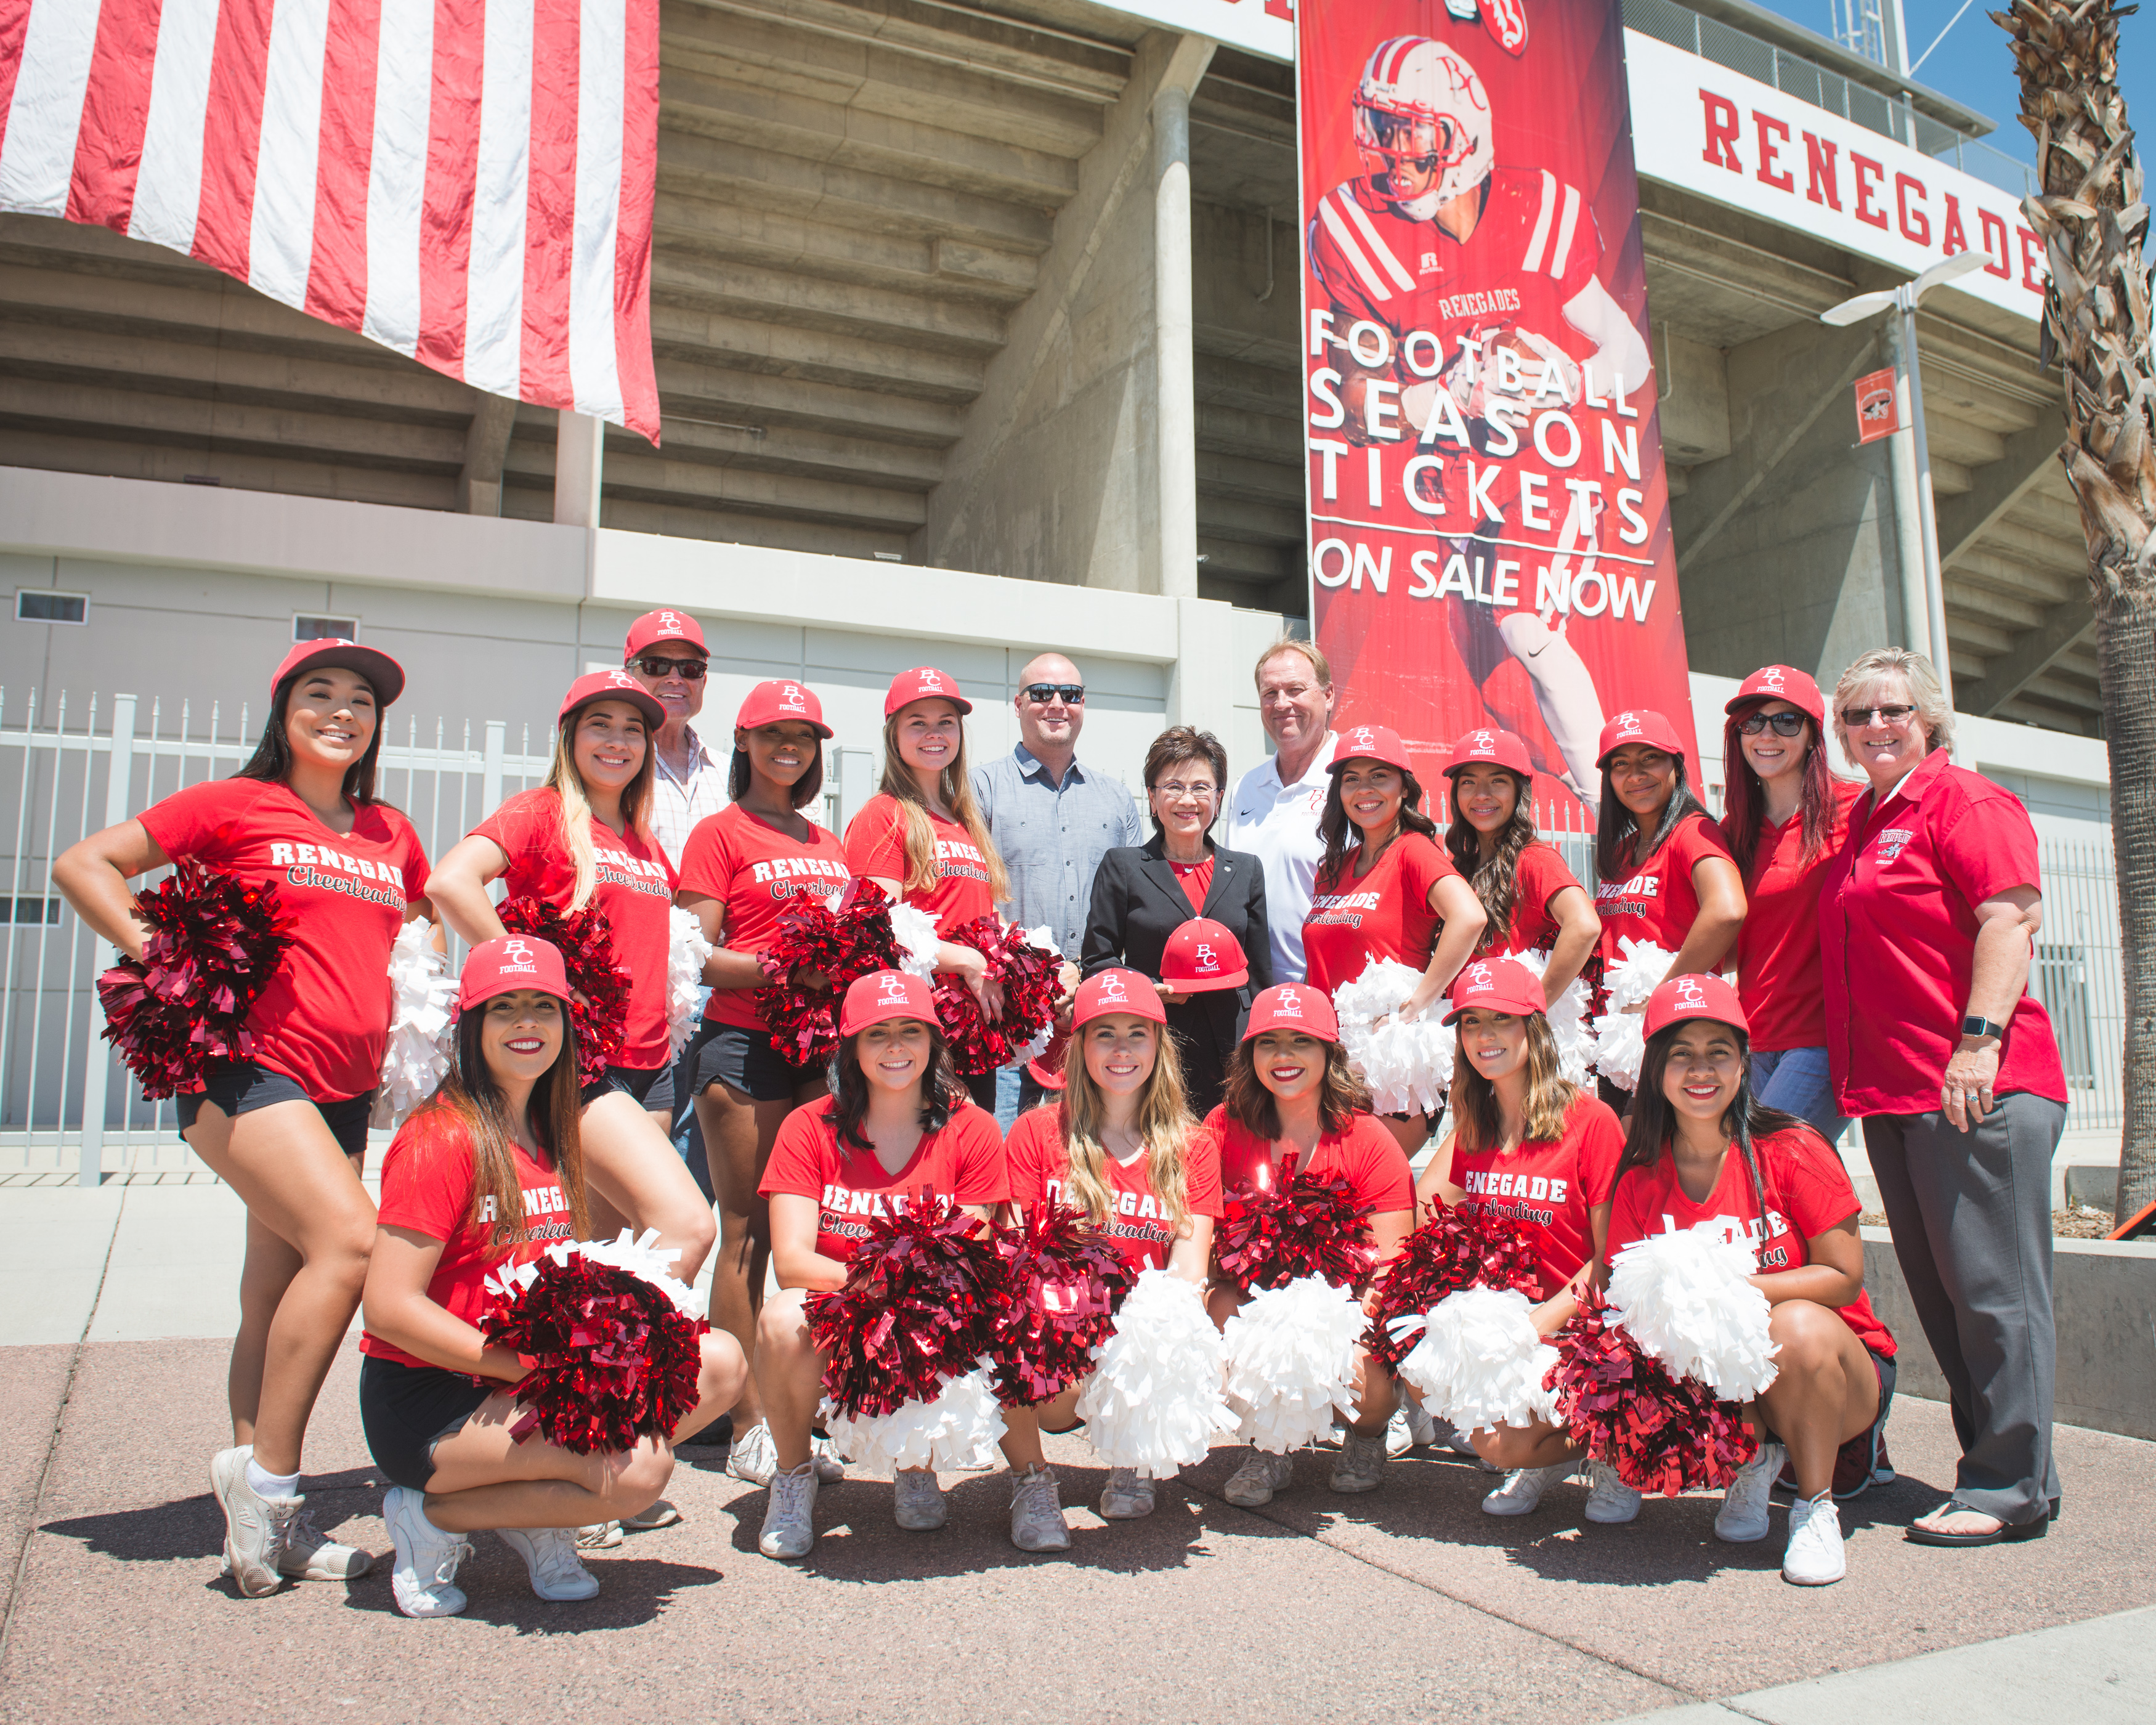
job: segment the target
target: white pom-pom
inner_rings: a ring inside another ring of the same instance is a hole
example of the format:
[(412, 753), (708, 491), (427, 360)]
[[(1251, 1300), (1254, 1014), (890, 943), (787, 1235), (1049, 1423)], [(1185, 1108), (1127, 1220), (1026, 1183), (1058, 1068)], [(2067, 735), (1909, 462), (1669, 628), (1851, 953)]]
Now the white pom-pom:
[(670, 943), (669, 952), (667, 1004), (670, 1055), (678, 1058), (696, 1028), (704, 968), (716, 948), (704, 936), (699, 918), (677, 906), (670, 911)]
[(1676, 955), (1654, 942), (1620, 937), (1620, 961), (1605, 968), (1604, 980), (1609, 1010), (1595, 1019), (1596, 1043), (1595, 1067), (1601, 1076), (1629, 1091), (1636, 1088), (1644, 1057), (1643, 1013), (1629, 1009), (1642, 1006), (1666, 975)]
[(1449, 1093), (1456, 1045), (1455, 1032), (1441, 1023), (1442, 1010), (1435, 1004), (1416, 1020), (1404, 1023), (1394, 1014), (1419, 984), (1421, 974), (1399, 961), (1373, 957), (1359, 976), (1336, 989), (1332, 998), (1347, 1055), (1372, 1090), (1374, 1107), (1378, 1113), (1429, 1113), (1444, 1103)]
[(888, 909), (894, 939), (899, 950), (901, 969), (925, 980), (933, 980), (940, 942), (935, 917), (903, 901), (894, 901)]
[(1214, 1435), (1236, 1428), (1221, 1389), (1226, 1348), (1195, 1286), (1163, 1269), (1143, 1270), (1119, 1311), (1112, 1335), (1093, 1351), (1094, 1365), (1078, 1396), (1075, 1409), (1100, 1461), (1109, 1466), (1142, 1469), (1161, 1479), (1204, 1460)]
[(680, 1248), (656, 1249), (659, 1230), (652, 1228), (635, 1236), (626, 1226), (614, 1240), (556, 1241), (547, 1245), (536, 1257), (521, 1263), (504, 1265), (485, 1277), (484, 1285), (489, 1291), (505, 1297), (536, 1280), (540, 1259), (550, 1258), (558, 1265), (566, 1265), (572, 1255), (635, 1275), (664, 1292), (685, 1317), (701, 1320), (707, 1315), (705, 1297), (672, 1273), (672, 1266), (680, 1255)]
[(449, 1065), (451, 1055), (451, 1009), (457, 995), (457, 979), (447, 973), (446, 958), (432, 946), (433, 927), (423, 917), (405, 922), (393, 944), (388, 971), (393, 991), (391, 1019), (371, 1124), (393, 1127), (434, 1092)]
[(1543, 1389), (1543, 1378), (1558, 1358), (1534, 1327), (1527, 1296), (1516, 1291), (1476, 1287), (1450, 1294), (1423, 1318), (1402, 1318), (1391, 1326), (1395, 1337), (1404, 1337), (1423, 1324), (1423, 1337), (1402, 1360), (1399, 1374), (1423, 1394), (1425, 1410), (1450, 1420), (1462, 1431), (1554, 1422), (1554, 1391)]
[[(1597, 1041), (1586, 1020), (1591, 996), (1584, 978), (1576, 978), (1547, 1009), (1547, 1016), (1558, 1052), (1560, 1076), (1578, 1086), (1586, 1086), (1592, 1074)], [(1541, 979), (1545, 976), (1550, 954), (1531, 950), (1508, 955)]]
[(826, 1399), (820, 1407), (826, 1431), (840, 1453), (865, 1471), (881, 1474), (925, 1467), (944, 1471), (990, 1466), (1007, 1428), (985, 1363), (964, 1375), (943, 1377), (940, 1393), (933, 1399), (909, 1402), (889, 1414), (855, 1417), (844, 1414)]
[(1748, 1280), (1757, 1269), (1752, 1247), (1699, 1228), (1653, 1235), (1620, 1250), (1612, 1258), (1608, 1301), (1616, 1322), (1674, 1373), (1695, 1378), (1713, 1389), (1720, 1399), (1742, 1403), (1753, 1399), (1776, 1380), (1778, 1345), (1770, 1339), (1771, 1307), (1764, 1295)]
[(1281, 1288), (1258, 1292), (1227, 1322), (1224, 1337), (1228, 1362), (1224, 1390), (1240, 1437), (1263, 1450), (1282, 1455), (1330, 1433), (1334, 1409), (1353, 1414), (1357, 1389), (1357, 1343), (1367, 1323), (1363, 1309), (1353, 1291), (1313, 1276), (1296, 1279)]

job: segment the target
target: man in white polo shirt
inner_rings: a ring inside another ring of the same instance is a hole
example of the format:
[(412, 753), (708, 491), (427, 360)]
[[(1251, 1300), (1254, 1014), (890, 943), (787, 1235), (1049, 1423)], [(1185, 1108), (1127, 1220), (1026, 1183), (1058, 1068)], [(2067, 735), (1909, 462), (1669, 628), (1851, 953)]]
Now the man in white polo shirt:
[(1267, 647), (1255, 669), (1261, 722), (1276, 752), (1241, 777), (1229, 805), (1227, 848), (1256, 854), (1264, 867), (1266, 908), (1275, 982), (1300, 982), (1306, 978), (1302, 932), (1324, 844), (1317, 830), (1337, 738), (1330, 726), (1335, 700), (1328, 661), (1313, 642), (1282, 637)]

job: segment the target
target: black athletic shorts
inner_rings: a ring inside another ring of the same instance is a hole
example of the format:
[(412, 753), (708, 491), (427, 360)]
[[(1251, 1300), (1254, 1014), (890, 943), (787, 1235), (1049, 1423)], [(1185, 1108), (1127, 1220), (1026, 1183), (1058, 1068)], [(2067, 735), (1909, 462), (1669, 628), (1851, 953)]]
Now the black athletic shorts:
[(312, 1101), (336, 1142), (347, 1156), (364, 1154), (374, 1092), (371, 1091), (356, 1097), (324, 1102), (313, 1098), (293, 1078), (252, 1061), (213, 1061), (203, 1072), (204, 1090), (200, 1093), (180, 1095), (174, 1099), (182, 1133), (193, 1127), (205, 1103), (213, 1104), (229, 1118), (287, 1101)]
[(802, 1086), (827, 1077), (824, 1064), (795, 1065), (773, 1048), (767, 1031), (704, 1020), (683, 1056), (690, 1098), (700, 1095), (714, 1082), (721, 1082), (757, 1101), (791, 1101)]
[(432, 1454), (438, 1442), (459, 1431), (480, 1405), (503, 1386), (480, 1384), (467, 1375), (439, 1368), (418, 1366), (367, 1353), (362, 1358), (359, 1394), (364, 1435), (376, 1465), (390, 1483), (424, 1491), (435, 1469)]
[(616, 1091), (626, 1094), (648, 1111), (672, 1114), (673, 1109), (673, 1067), (670, 1064), (651, 1069), (634, 1069), (609, 1065), (603, 1080), (583, 1086), (580, 1099), (586, 1106), (603, 1095)]

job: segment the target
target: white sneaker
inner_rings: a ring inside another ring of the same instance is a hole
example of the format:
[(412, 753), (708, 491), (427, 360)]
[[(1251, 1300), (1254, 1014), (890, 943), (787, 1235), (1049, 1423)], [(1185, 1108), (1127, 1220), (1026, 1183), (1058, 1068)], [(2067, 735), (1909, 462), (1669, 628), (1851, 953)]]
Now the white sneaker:
[(1569, 1477), (1575, 1469), (1570, 1462), (1542, 1467), (1514, 1470), (1506, 1475), (1503, 1483), (1484, 1497), (1481, 1507), (1486, 1513), (1500, 1516), (1522, 1516), (1534, 1511), (1548, 1487)]
[(679, 1523), (681, 1517), (677, 1507), (666, 1499), (660, 1498), (637, 1514), (622, 1518), (617, 1525), (624, 1534), (651, 1532)]
[(1112, 1468), (1100, 1501), (1099, 1512), (1104, 1519), (1137, 1519), (1151, 1515), (1155, 1507), (1155, 1486), (1150, 1476), (1133, 1468)]
[(223, 1552), (228, 1571), (243, 1596), (262, 1597), (277, 1591), (285, 1578), (281, 1567), (291, 1527), (305, 1504), (302, 1497), (264, 1498), (249, 1485), (246, 1471), (253, 1453), (249, 1445), (226, 1449), (213, 1457), (210, 1471), (213, 1495), (224, 1515), (228, 1531)]
[(825, 1485), (841, 1482), (845, 1477), (844, 1463), (834, 1440), (828, 1436), (813, 1436), (811, 1445), (812, 1458), (819, 1481)]
[(1640, 1512), (1643, 1494), (1623, 1483), (1611, 1464), (1590, 1459), (1588, 1466), (1590, 1490), (1584, 1512), (1586, 1520), (1600, 1524), (1613, 1525), (1631, 1522)]
[(933, 1531), (944, 1526), (948, 1510), (934, 1470), (900, 1470), (894, 1475), (894, 1516), (897, 1526), (908, 1531)]
[(763, 1555), (775, 1559), (789, 1560), (805, 1557), (816, 1540), (812, 1517), (819, 1481), (814, 1465), (805, 1462), (795, 1469), (774, 1472), (769, 1485), (770, 1496), (757, 1547)]
[(1780, 1443), (1761, 1443), (1753, 1459), (1740, 1469), (1725, 1491), (1723, 1502), (1715, 1517), (1714, 1529), (1717, 1538), (1727, 1543), (1753, 1543), (1764, 1538), (1769, 1528), (1770, 1492), (1785, 1459), (1785, 1449)]
[(1385, 1450), (1389, 1458), (1405, 1455), (1415, 1444), (1409, 1411), (1410, 1404), (1403, 1399), (1389, 1420), (1385, 1434)]
[(571, 1529), (557, 1528), (495, 1529), (497, 1536), (524, 1560), (533, 1593), (540, 1599), (556, 1601), (572, 1601), (591, 1599), (600, 1591), (600, 1584), (578, 1558), (578, 1542)]
[(1351, 1428), (1342, 1432), (1339, 1450), (1328, 1478), (1329, 1487), (1337, 1493), (1358, 1494), (1376, 1490), (1382, 1483), (1383, 1471), (1389, 1457), (1389, 1446), (1384, 1438), (1360, 1433)]
[(1052, 1471), (1044, 1465), (1036, 1465), (1013, 1476), (1010, 1504), (1010, 1535), (1013, 1544), (1023, 1551), (1035, 1553), (1067, 1551), (1070, 1543), (1069, 1530), (1061, 1510), (1057, 1481)]
[(778, 1468), (775, 1442), (767, 1423), (760, 1421), (737, 1435), (729, 1454), (726, 1470), (740, 1480), (758, 1486), (767, 1486)]
[(457, 1568), (473, 1548), (462, 1536), (437, 1528), (424, 1513), (424, 1493), (394, 1485), (385, 1492), (382, 1515), (393, 1543), (393, 1591), (397, 1608), (408, 1617), (424, 1618), (459, 1615), (466, 1608), (466, 1595), (454, 1584)]
[(1276, 1491), (1285, 1488), (1291, 1482), (1293, 1471), (1292, 1459), (1286, 1454), (1276, 1455), (1254, 1450), (1227, 1481), (1224, 1494), (1229, 1503), (1244, 1507), (1257, 1507), (1269, 1502)]
[[(316, 1526), (311, 1512), (303, 1509), (295, 1517), (289, 1527), (285, 1544), (279, 1560), (279, 1571), (289, 1579), (320, 1581), (347, 1580), (362, 1577), (370, 1572), (373, 1560), (370, 1553), (328, 1538)], [(220, 1574), (229, 1577), (231, 1568), (228, 1558), (221, 1563)]]
[(1846, 1573), (1845, 1556), (1836, 1507), (1830, 1490), (1815, 1499), (1798, 1498), (1790, 1506), (1789, 1535), (1782, 1565), (1783, 1579), (1794, 1584), (1810, 1586), (1826, 1585), (1842, 1579)]
[(1441, 1442), (1442, 1435), (1439, 1422), (1419, 1403), (1404, 1395), (1403, 1399), (1413, 1447), (1431, 1447)]

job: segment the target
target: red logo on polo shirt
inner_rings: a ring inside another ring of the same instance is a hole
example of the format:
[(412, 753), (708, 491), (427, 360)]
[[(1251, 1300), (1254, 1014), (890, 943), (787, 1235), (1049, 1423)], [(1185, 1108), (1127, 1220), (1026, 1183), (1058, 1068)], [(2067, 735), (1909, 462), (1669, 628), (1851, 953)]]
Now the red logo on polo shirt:
[(1915, 835), (1912, 829), (1882, 829), (1877, 838), (1877, 855), (1882, 863), (1891, 863), (1896, 860), (1902, 851)]

